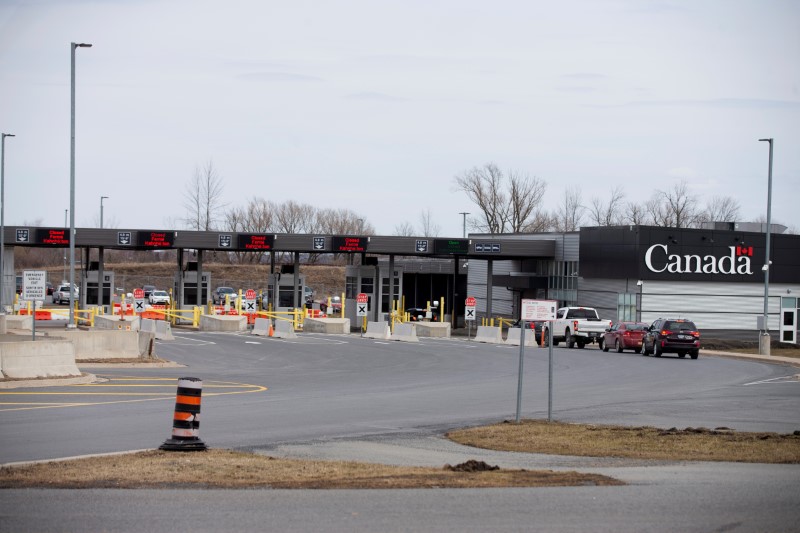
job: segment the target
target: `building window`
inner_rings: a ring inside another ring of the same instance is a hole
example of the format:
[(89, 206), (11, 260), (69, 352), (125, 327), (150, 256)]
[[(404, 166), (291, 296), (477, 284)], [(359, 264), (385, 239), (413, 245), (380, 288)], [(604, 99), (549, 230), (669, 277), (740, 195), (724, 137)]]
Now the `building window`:
[(548, 298), (558, 301), (559, 306), (573, 306), (577, 305), (577, 291), (578, 265), (577, 261), (552, 261), (547, 269), (548, 275)]
[(382, 287), (381, 312), (389, 312), (390, 301), (395, 300), (399, 300), (400, 283), (400, 279), (397, 277), (394, 278), (394, 298), (389, 298), (389, 278), (385, 276), (382, 280)]
[(346, 286), (345, 297), (348, 299), (356, 299), (358, 293), (357, 288), (357, 277), (353, 276), (347, 276), (346, 279)]
[(617, 316), (618, 320), (623, 321), (636, 321), (636, 303), (637, 293), (618, 293)]

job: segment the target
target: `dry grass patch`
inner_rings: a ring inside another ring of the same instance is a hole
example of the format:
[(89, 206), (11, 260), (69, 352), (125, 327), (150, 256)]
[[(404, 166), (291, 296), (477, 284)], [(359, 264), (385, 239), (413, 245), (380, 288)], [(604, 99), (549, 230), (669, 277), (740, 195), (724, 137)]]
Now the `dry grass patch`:
[(400, 467), (352, 462), (316, 461), (280, 459), (255, 454), (225, 450), (211, 450), (203, 452), (176, 452), (156, 451), (0, 468), (0, 488), (163, 488), (203, 488), (368, 489), (429, 488), (470, 488), (623, 485), (620, 481), (602, 475), (567, 472), (512, 470), (481, 468), (477, 462), (453, 467), (446, 464), (444, 468)]
[(800, 463), (800, 430), (790, 434), (738, 432), (724, 428), (713, 430), (702, 428), (673, 429), (666, 430), (649, 427), (630, 427), (572, 424), (534, 420), (525, 420), (518, 424), (507, 422), (493, 425), (449, 432), (447, 436), (454, 441), (465, 445), (488, 449), (532, 453), (602, 457), (618, 457), (642, 459), (706, 461), (723, 461), (765, 463)]

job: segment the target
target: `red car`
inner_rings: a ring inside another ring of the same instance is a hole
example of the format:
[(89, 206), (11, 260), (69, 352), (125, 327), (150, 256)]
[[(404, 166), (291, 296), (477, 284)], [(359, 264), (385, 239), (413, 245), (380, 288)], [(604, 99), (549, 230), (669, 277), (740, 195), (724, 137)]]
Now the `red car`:
[(601, 341), (601, 347), (606, 353), (612, 347), (619, 353), (626, 349), (632, 349), (637, 353), (641, 353), (644, 334), (648, 327), (647, 323), (635, 322), (615, 322), (604, 334)]

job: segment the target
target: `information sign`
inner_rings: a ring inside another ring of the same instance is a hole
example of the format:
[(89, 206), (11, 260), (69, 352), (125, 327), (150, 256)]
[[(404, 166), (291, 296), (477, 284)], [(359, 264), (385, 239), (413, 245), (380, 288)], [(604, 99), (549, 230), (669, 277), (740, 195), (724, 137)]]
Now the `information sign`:
[(475, 321), (476, 317), (475, 309), (476, 307), (476, 299), (473, 297), (467, 297), (465, 300), (465, 321)]
[(171, 248), (174, 243), (174, 232), (164, 231), (137, 231), (138, 246), (146, 248), (154, 248), (158, 249), (163, 248)]
[(246, 313), (256, 313), (256, 291), (252, 289), (247, 289), (245, 292), (244, 309), (242, 310)]
[(263, 251), (272, 250), (274, 245), (275, 235), (271, 234), (239, 234), (237, 238), (238, 240), (238, 248), (244, 250), (259, 250)]
[(63, 247), (67, 247), (70, 245), (69, 236), (69, 230), (61, 228), (37, 228), (35, 232), (35, 242), (38, 244)]
[(521, 303), (521, 320), (526, 321), (551, 321), (556, 319), (557, 302), (550, 300), (531, 300), (523, 299)]
[(351, 237), (335, 236), (331, 238), (332, 251), (337, 252), (362, 252), (366, 251), (368, 243), (368, 237)]
[(467, 239), (434, 239), (434, 253), (439, 254), (455, 254), (464, 255), (469, 253), (469, 247), (470, 241)]
[(134, 304), (134, 313), (144, 313), (145, 309), (144, 290), (141, 288), (137, 288), (133, 290)]
[(22, 298), (25, 300), (37, 301), (42, 301), (45, 299), (46, 291), (46, 271), (41, 271), (27, 270), (23, 272), (23, 287)]

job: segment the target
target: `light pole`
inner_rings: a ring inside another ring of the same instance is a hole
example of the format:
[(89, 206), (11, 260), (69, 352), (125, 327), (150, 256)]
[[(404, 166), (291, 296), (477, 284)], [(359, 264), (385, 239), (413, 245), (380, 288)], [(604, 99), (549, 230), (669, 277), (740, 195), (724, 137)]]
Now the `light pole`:
[(767, 214), (766, 231), (765, 260), (762, 269), (764, 272), (764, 299), (763, 330), (759, 342), (759, 354), (764, 355), (770, 355), (770, 342), (771, 340), (768, 327), (768, 309), (769, 287), (770, 250), (771, 220), (771, 203), (772, 181), (773, 147), (773, 138), (759, 139), (759, 142), (769, 142), (768, 183)]
[(91, 47), (92, 45), (88, 43), (76, 43), (72, 42), (70, 46), (71, 58), (71, 132), (70, 155), (70, 205), (69, 209), (70, 227), (70, 303), (69, 320), (67, 328), (75, 328), (74, 306), (75, 298), (75, 50), (79, 47)]
[(4, 233), (5, 229), (4, 224), (4, 168), (5, 146), (5, 138), (16, 136), (13, 134), (2, 133), (2, 139), (0, 149), (0, 314), (5, 314), (5, 310), (3, 301), (4, 287), (3, 283), (5, 275), (4, 248)]
[(101, 196), (100, 199), (100, 229), (104, 228), (103, 227), (103, 215), (104, 211), (103, 204), (103, 200), (110, 198), (107, 196)]
[(461, 212), (458, 214), (462, 214), (463, 220), (462, 238), (466, 238), (466, 216), (471, 213), (467, 212)]

